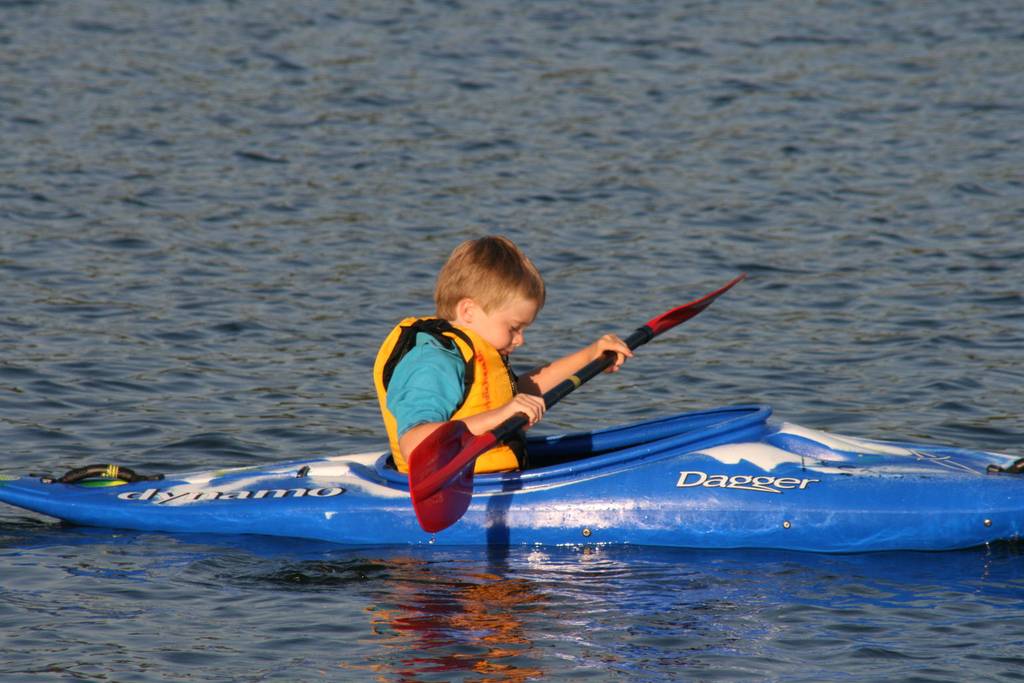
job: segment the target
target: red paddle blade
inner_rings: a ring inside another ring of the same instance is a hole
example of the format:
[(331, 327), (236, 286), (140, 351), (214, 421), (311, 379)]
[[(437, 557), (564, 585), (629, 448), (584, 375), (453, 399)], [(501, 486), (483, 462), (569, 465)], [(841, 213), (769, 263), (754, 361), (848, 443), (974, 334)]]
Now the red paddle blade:
[(645, 325), (651, 330), (652, 336), (656, 336), (669, 329), (697, 315), (709, 306), (719, 296), (723, 294), (745, 278), (746, 274), (742, 273), (722, 287), (693, 301), (673, 309), (654, 318)]
[(473, 491), (473, 476), (476, 457), (497, 444), (492, 432), (475, 437), (460, 420), (446, 423), (435, 430), (414, 449), (409, 458), (409, 485), (413, 506), (421, 528), (430, 533), (441, 531), (460, 519), (469, 506)]

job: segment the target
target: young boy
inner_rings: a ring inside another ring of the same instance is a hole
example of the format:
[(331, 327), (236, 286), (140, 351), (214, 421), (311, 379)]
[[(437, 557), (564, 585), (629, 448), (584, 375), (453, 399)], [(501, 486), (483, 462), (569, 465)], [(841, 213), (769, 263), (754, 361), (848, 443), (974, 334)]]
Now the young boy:
[[(408, 471), (408, 457), (420, 442), (447, 420), (462, 420), (472, 434), (484, 434), (518, 412), (528, 415), (530, 427), (540, 420), (546, 409), (541, 395), (605, 352), (616, 353), (616, 361), (607, 371), (615, 373), (632, 353), (621, 339), (607, 334), (588, 346), (517, 378), (508, 365), (508, 356), (524, 342), (524, 332), (534, 320), (545, 300), (545, 284), (531, 261), (508, 238), (493, 236), (464, 242), (453, 251), (438, 276), (435, 290), (436, 318), (406, 318), (387, 336), (378, 353), (374, 368), (374, 380), (396, 467), (403, 472)], [(476, 461), (475, 473), (509, 471), (526, 465), (525, 441), (520, 439), (487, 452)]]

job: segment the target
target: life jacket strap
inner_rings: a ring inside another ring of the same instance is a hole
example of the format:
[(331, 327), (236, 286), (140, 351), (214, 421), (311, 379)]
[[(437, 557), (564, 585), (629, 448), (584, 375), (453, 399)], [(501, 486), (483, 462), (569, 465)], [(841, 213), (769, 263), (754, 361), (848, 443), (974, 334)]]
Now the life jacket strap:
[[(464, 332), (453, 326), (448, 321), (441, 319), (424, 319), (415, 321), (403, 327), (392, 351), (382, 370), (382, 379), (385, 390), (388, 388), (395, 369), (400, 361), (415, 347), (417, 334), (421, 332), (426, 333), (438, 341), (441, 345), (450, 350), (457, 348), (456, 343), (448, 334), (453, 334), (466, 343), (470, 350), (475, 354), (475, 349), (471, 340)], [(456, 409), (460, 408), (468, 396), (474, 380), (474, 371), (475, 365), (471, 356), (469, 360), (463, 359), (465, 367), (463, 392), (462, 399)]]

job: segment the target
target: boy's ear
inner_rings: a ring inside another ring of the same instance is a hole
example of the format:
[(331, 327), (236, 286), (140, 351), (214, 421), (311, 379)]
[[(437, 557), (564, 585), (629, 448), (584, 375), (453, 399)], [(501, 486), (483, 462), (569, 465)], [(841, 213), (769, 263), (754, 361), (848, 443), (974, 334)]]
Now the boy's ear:
[(467, 323), (472, 323), (475, 314), (478, 308), (476, 302), (472, 299), (467, 297), (460, 300), (456, 305), (456, 311), (457, 319)]

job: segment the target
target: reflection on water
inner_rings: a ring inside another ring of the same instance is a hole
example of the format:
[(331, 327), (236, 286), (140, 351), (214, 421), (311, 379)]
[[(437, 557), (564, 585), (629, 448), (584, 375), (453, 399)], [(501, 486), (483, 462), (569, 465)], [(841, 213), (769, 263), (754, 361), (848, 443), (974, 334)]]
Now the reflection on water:
[[(393, 606), (377, 606), (372, 609), (372, 632), (383, 640), (384, 651), (394, 654), (397, 671), (405, 677), (414, 677), (417, 672), (431, 673), (450, 672), (454, 675), (469, 672), (498, 677), (502, 680), (519, 681), (541, 675), (543, 670), (516, 662), (536, 656), (535, 645), (523, 622), (523, 615), (545, 612), (545, 601), (531, 582), (521, 579), (504, 579), (496, 575), (480, 574), (455, 582), (441, 579), (435, 575), (419, 577), (429, 585), (403, 583), (396, 587)], [(418, 567), (417, 571), (433, 572)]]
[[(333, 553), (337, 558), (289, 564), (272, 578), (321, 593), (327, 601), (336, 591), (357, 592), (366, 602), (359, 639), (361, 652), (347, 652), (338, 663), (340, 669), (374, 674), (380, 680), (466, 680), (520, 681), (556, 674), (619, 676), (647, 680), (678, 680), (678, 676), (714, 677), (730, 680), (772, 679), (821, 680), (810, 673), (828, 656), (831, 668), (860, 680), (898, 677), (907, 656), (920, 662), (923, 670), (944, 672), (944, 654), (933, 647), (937, 634), (986, 660), (1017, 659), (1011, 641), (983, 642), (1001, 632), (1000, 623), (1020, 610), (1024, 575), (1018, 546), (1006, 545), (980, 551), (826, 556), (802, 553), (763, 551), (716, 552), (618, 547), (507, 549), (485, 558), (471, 549), (368, 549), (354, 553)], [(558, 664), (551, 662), (550, 648), (558, 643)], [(934, 680), (956, 680), (945, 672)], [(993, 623), (980, 626), (982, 613)], [(807, 677), (792, 674), (806, 669)]]
[[(491, 554), (476, 548), (349, 548), (277, 539), (174, 535), (61, 528), (29, 522), (3, 530), (0, 550), (1, 615), (23, 625), (10, 642), (34, 651), (60, 649), (62, 670), (79, 677), (111, 665), (112, 651), (121, 673), (148, 671), (159, 660), (180, 674), (195, 670), (210, 678), (309, 680), (348, 676), (363, 679), (516, 681), (565, 676), (592, 676), (651, 681), (694, 680), (903, 680), (908, 660), (925, 680), (958, 681), (969, 671), (985, 671), (993, 681), (1024, 666), (1015, 634), (1023, 625), (1024, 566), (1020, 547), (1010, 544), (963, 552), (838, 555), (766, 551), (706, 551), (629, 547), (505, 548)], [(102, 624), (104, 640), (117, 645), (97, 651), (82, 632)], [(25, 662), (0, 663), (0, 676), (22, 681)]]
[(537, 582), (513, 575), (501, 552), (494, 555), (485, 567), (471, 561), (437, 561), (398, 552), (386, 554), (386, 559), (304, 563), (290, 567), (266, 578), (320, 591), (367, 581), (379, 600), (367, 607), (368, 633), (361, 641), (374, 652), (369, 663), (357, 664), (347, 659), (338, 665), (343, 669), (395, 674), (403, 680), (441, 680), (473, 674), (481, 680), (524, 681), (544, 675), (538, 661), (535, 625), (557, 619), (548, 609), (550, 603)]

